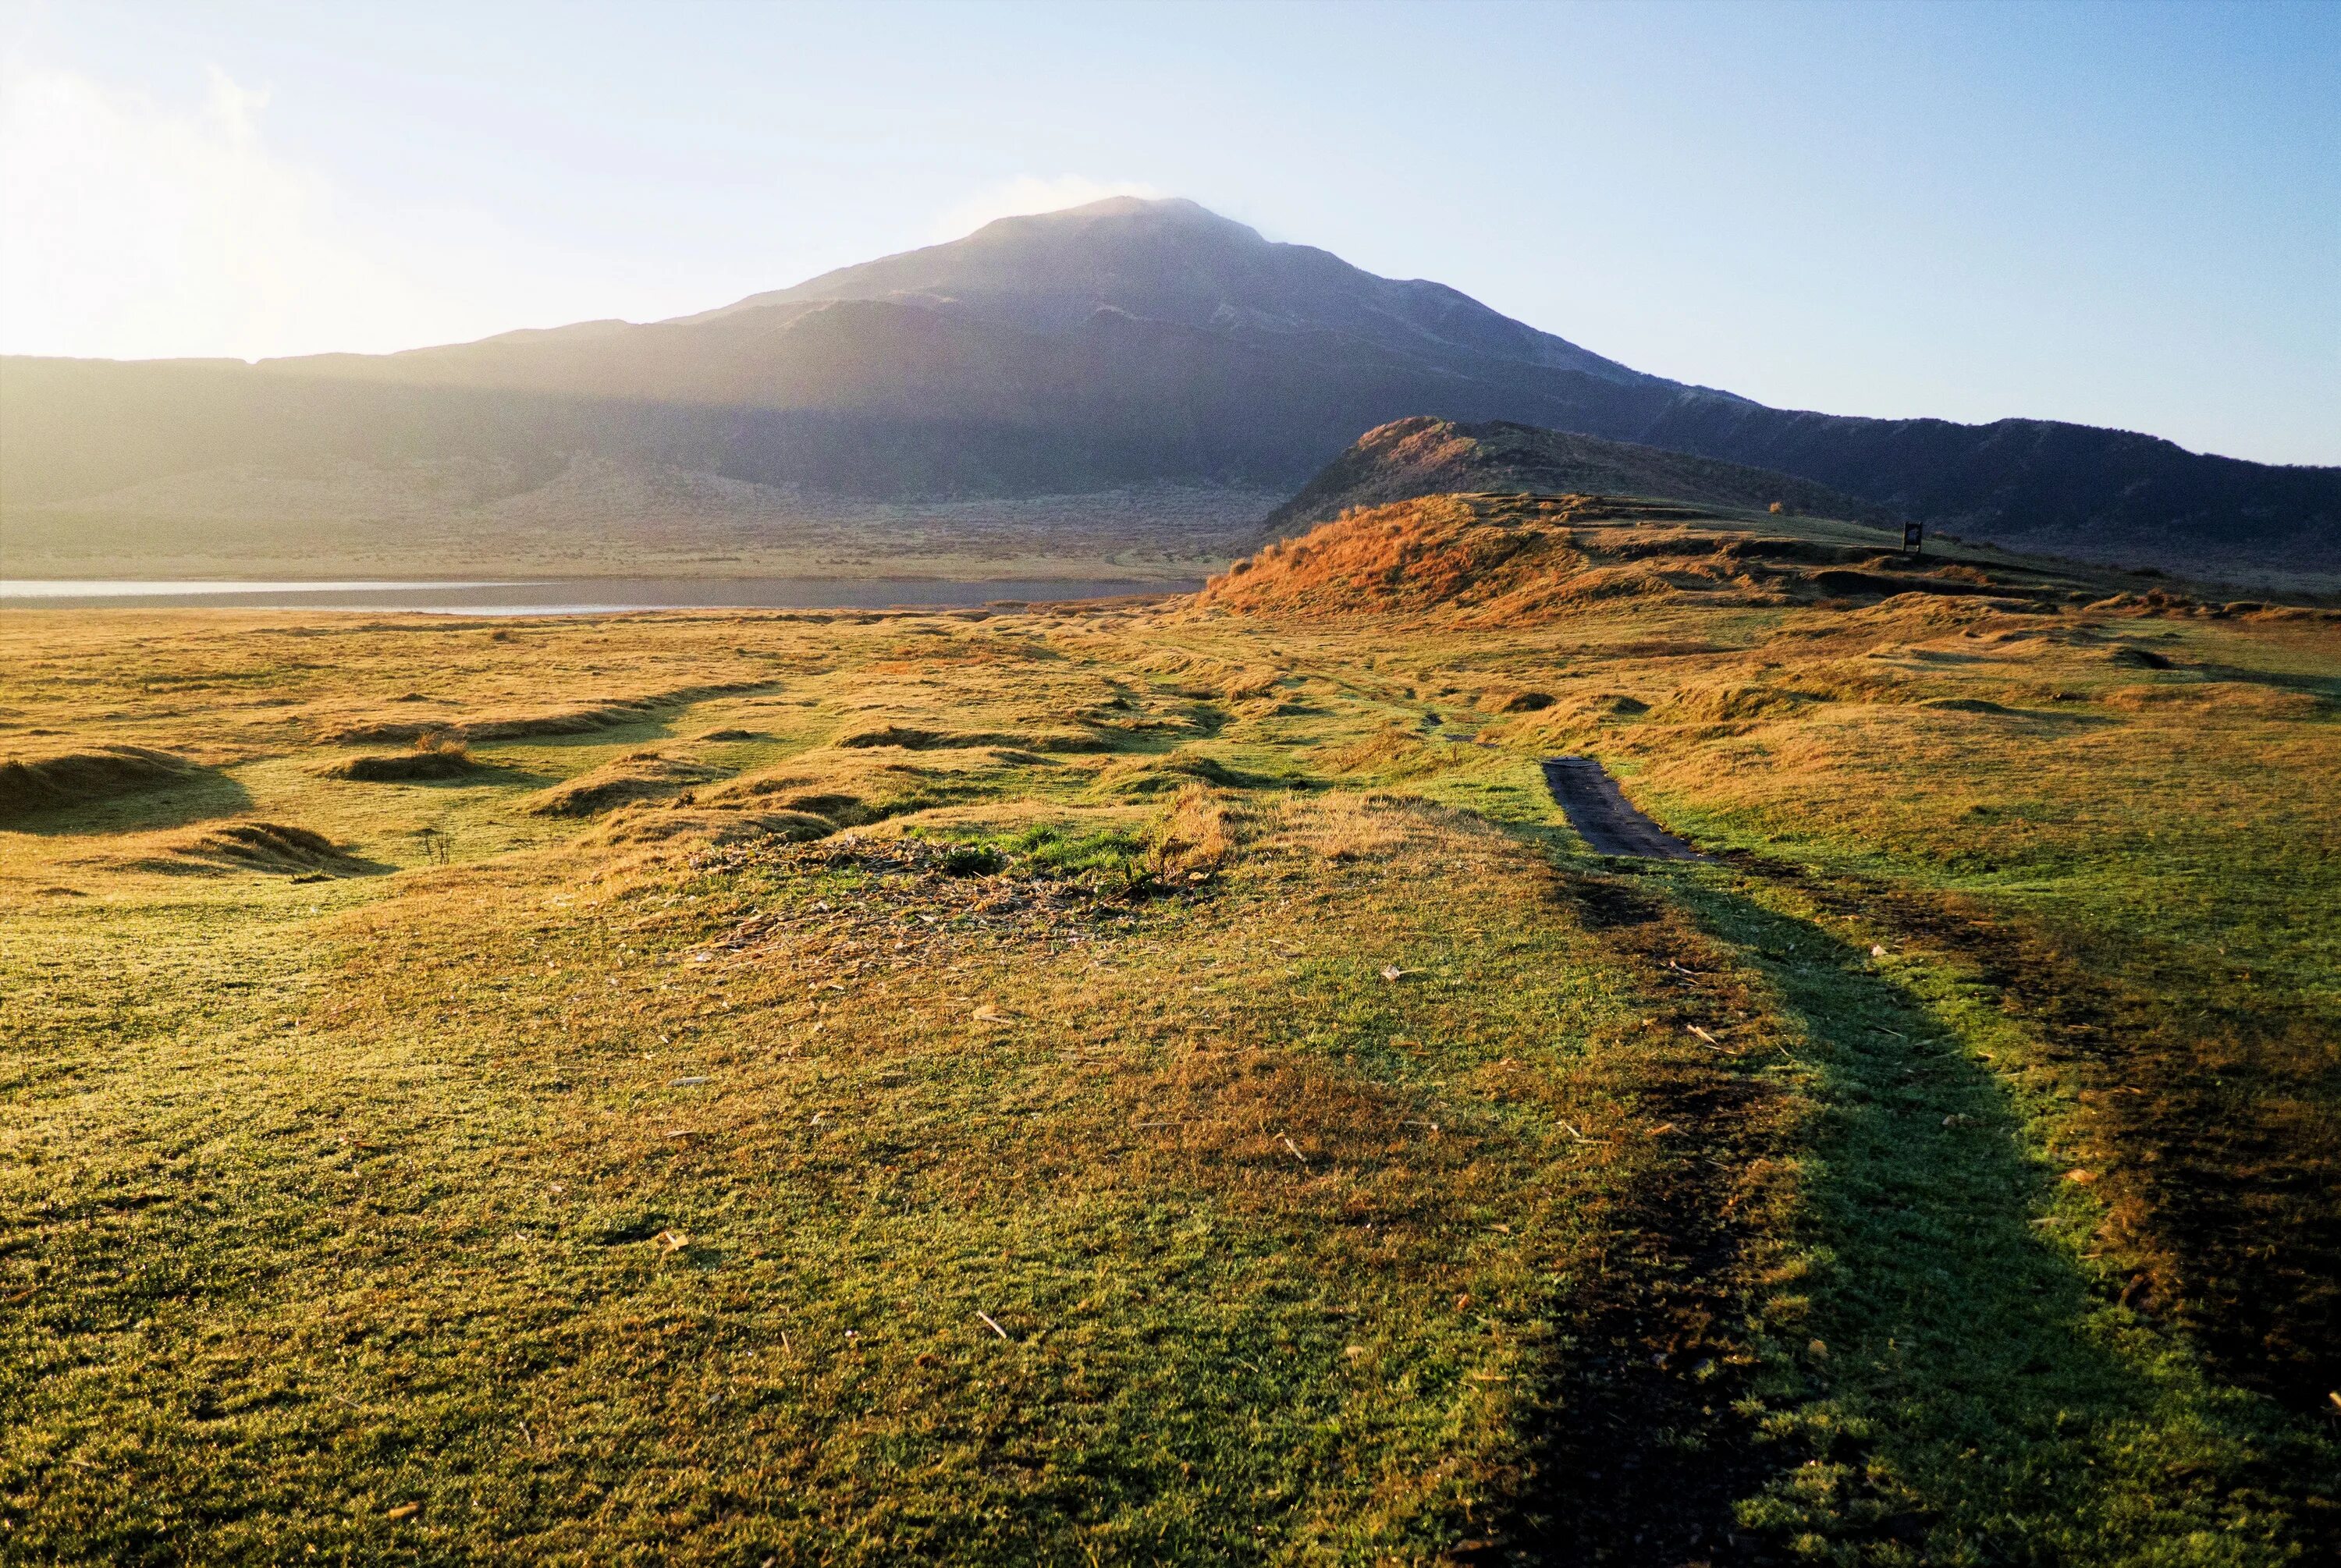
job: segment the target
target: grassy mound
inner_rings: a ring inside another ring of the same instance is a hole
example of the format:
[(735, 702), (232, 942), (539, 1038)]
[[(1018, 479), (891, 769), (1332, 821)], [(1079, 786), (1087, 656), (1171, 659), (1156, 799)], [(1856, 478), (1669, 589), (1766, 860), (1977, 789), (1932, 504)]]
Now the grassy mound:
[(1099, 789), (1121, 797), (1143, 798), (1180, 790), (1196, 783), (1230, 789), (1248, 789), (1274, 784), (1277, 780), (1244, 771), (1213, 757), (1183, 748), (1161, 757), (1125, 759), (1108, 767), (1098, 775)]
[(762, 689), (761, 682), (732, 682), (702, 686), (688, 686), (627, 698), (615, 698), (529, 711), (460, 717), (354, 720), (326, 728), (318, 739), (334, 744), (373, 744), (414, 742), (440, 735), (466, 742), (580, 735), (652, 719), (662, 710), (728, 694)]
[(720, 807), (671, 806), (665, 809), (638, 806), (612, 812), (580, 841), (612, 846), (655, 845), (687, 840), (701, 841), (720, 847), (768, 839), (803, 841), (822, 839), (839, 830), (837, 822), (812, 813), (786, 809), (764, 811)]
[(304, 828), (267, 822), (235, 822), (204, 829), (167, 842), (160, 855), (150, 856), (135, 863), (135, 868), (170, 872), (207, 871), (254, 871), (277, 875), (340, 877), (366, 874), (381, 868), (345, 849), (323, 834)]
[(912, 750), (995, 749), (1009, 748), (1044, 753), (1081, 753), (1112, 749), (1111, 741), (1102, 737), (1075, 732), (944, 731), (892, 724), (850, 734), (834, 742), (841, 749), (893, 748)]
[(0, 822), (40, 811), (66, 808), (184, 781), (198, 770), (195, 763), (167, 752), (136, 746), (113, 745), (41, 757), (0, 760)]
[(632, 802), (676, 796), (696, 785), (722, 778), (722, 770), (653, 750), (633, 752), (583, 775), (541, 792), (527, 808), (534, 815), (558, 817), (590, 817)]
[(319, 777), (365, 782), (410, 782), (440, 781), (464, 778), (479, 770), (480, 765), (462, 740), (440, 735), (419, 739), (413, 749), (403, 753), (363, 755), (327, 764), (318, 769)]
[(922, 752), (915, 760), (896, 755), (893, 747), (841, 747), (804, 753), (777, 767), (731, 779), (700, 795), (704, 804), (752, 809), (797, 811), (822, 818), (839, 827), (858, 827), (912, 813), (944, 808), (992, 794), (1007, 779), (1026, 777), (1025, 769), (1054, 766), (1037, 755), (994, 748), (945, 748)]

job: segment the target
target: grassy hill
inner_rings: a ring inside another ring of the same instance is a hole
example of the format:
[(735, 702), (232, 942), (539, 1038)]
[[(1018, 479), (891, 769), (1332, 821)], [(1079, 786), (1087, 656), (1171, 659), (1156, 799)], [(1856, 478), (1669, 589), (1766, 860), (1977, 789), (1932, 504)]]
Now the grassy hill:
[[(2330, 614), (1972, 555), (1906, 564), (1860, 524), (1520, 494), (1434, 497), (1351, 513), (1183, 600), (964, 614), (692, 614), (507, 620), (219, 612), (16, 614), (1, 625), (0, 968), (7, 1060), (0, 1113), (0, 1528), (24, 1561), (543, 1559), (731, 1563), (1404, 1561), (2308, 1563), (2341, 1545), (2329, 1409), (2341, 1245), (2333, 1040), (2341, 1037), (2341, 624)], [(1541, 758), (1589, 753), (1707, 862), (1629, 862), (1589, 854), (1544, 794)]]
[(1642, 497), (1738, 511), (1763, 511), (1777, 505), (1785, 511), (1884, 522), (1891, 520), (1885, 510), (1793, 476), (1652, 448), (1499, 422), (1468, 425), (1417, 415), (1370, 431), (1265, 520), (1272, 539), (1297, 534), (1353, 509), (1439, 494), (1509, 491)]
[(2071, 562), (2016, 557), (1992, 548), (1937, 540), (1914, 553), (1901, 549), (1901, 533), (1859, 523), (1751, 511), (1734, 515), (1694, 504), (1628, 496), (1490, 491), (1430, 495), (1344, 511), (1337, 518), (1236, 562), (1207, 586), (1200, 603), (1250, 612), (1316, 618), (1417, 611), (1461, 626), (1500, 626), (1571, 617), (1609, 600), (1682, 600), (1719, 608), (1774, 608), (1801, 604), (1848, 608), (1914, 595), (1978, 599), (2051, 614), (2129, 591), (2172, 598), (2157, 574), (2116, 574)]

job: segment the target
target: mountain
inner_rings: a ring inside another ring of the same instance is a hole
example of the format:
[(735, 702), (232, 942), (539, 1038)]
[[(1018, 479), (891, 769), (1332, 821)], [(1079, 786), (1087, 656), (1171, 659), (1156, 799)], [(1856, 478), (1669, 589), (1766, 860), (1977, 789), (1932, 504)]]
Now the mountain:
[[(1419, 413), (1466, 423), (1503, 420), (1778, 471), (1980, 539), (2121, 561), (2341, 569), (2341, 469), (2274, 467), (2190, 452), (2152, 437), (2048, 422), (1880, 421), (1784, 411), (1639, 372), (1504, 316), (1439, 283), (1383, 280), (1310, 246), (1276, 243), (1188, 202), (1117, 199), (1057, 213), (1001, 220), (961, 240), (872, 262), (702, 314), (647, 324), (600, 322), (385, 356), (329, 355), (263, 362), (0, 360), (0, 523), (17, 535), (42, 518), (105, 519), (134, 485), (147, 500), (195, 474), (354, 466), (385, 484), (412, 464), (485, 464), (524, 491), (582, 459), (790, 491), (893, 501), (1094, 491), (1151, 484), (1293, 487), (1371, 428)], [(578, 528), (623, 527), (615, 514), (579, 517)]]
[(1465, 426), (1428, 416), (1415, 416), (1370, 430), (1265, 521), (1274, 537), (1295, 535), (1353, 510), (1439, 494), (1512, 492), (1644, 497), (1753, 511), (1778, 505), (1788, 511), (1862, 521), (1885, 521), (1886, 512), (1871, 503), (1792, 476), (1645, 446), (1498, 422)]

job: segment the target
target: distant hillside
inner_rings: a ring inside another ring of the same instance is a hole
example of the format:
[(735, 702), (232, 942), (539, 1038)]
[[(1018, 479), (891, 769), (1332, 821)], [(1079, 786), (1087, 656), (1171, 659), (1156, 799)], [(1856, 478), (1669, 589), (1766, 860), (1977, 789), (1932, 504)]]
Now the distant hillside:
[(1717, 517), (1699, 505), (1610, 495), (1455, 492), (1423, 495), (1350, 510), (1299, 537), (1281, 539), (1213, 579), (1196, 600), (1198, 609), (1308, 619), (1396, 614), (1483, 629), (1546, 621), (1621, 600), (1734, 609), (1820, 603), (1853, 608), (1908, 595), (2059, 609), (2125, 594), (2153, 603), (2183, 602), (2164, 587), (2081, 565), (2007, 558), (1988, 547), (1938, 548), (1915, 559), (1900, 552), (1898, 533), (1824, 517)]
[(204, 506), (215, 508), (228, 475), (348, 464), (373, 474), (407, 464), (477, 463), (543, 482), (582, 458), (627, 470), (881, 501), (1054, 494), (1151, 484), (1288, 487), (1300, 484), (1364, 431), (1409, 415), (1515, 422), (1771, 469), (1981, 538), (2105, 559), (2192, 567), (2220, 561), (2341, 570), (2341, 469), (2278, 468), (2192, 453), (2147, 436), (2030, 420), (1975, 426), (1786, 412), (1633, 371), (1430, 282), (1380, 279), (1313, 247), (1273, 243), (1190, 203), (1117, 199), (1063, 213), (1001, 220), (960, 241), (873, 262), (695, 316), (642, 325), (603, 321), (388, 356), (329, 355), (260, 363), (0, 360), (0, 524), (58, 502), (103, 521), (115, 493), (204, 474)]
[(1761, 511), (1776, 503), (1795, 511), (1850, 519), (1885, 521), (1886, 509), (1792, 476), (1636, 444), (1548, 431), (1505, 422), (1465, 425), (1418, 415), (1370, 431), (1265, 521), (1268, 532), (1279, 537), (1306, 531), (1350, 509), (1442, 493), (1512, 491), (1634, 496)]

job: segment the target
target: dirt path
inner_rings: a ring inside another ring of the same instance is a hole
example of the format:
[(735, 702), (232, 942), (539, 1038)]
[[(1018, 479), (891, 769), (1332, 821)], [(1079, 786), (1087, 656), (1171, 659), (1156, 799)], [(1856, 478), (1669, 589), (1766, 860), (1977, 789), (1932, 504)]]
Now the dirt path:
[(1703, 860), (1708, 858), (1685, 841), (1669, 833), (1626, 800), (1618, 786), (1598, 760), (1588, 756), (1548, 759), (1541, 764), (1549, 789), (1564, 812), (1570, 825), (1598, 854), (1674, 860)]

